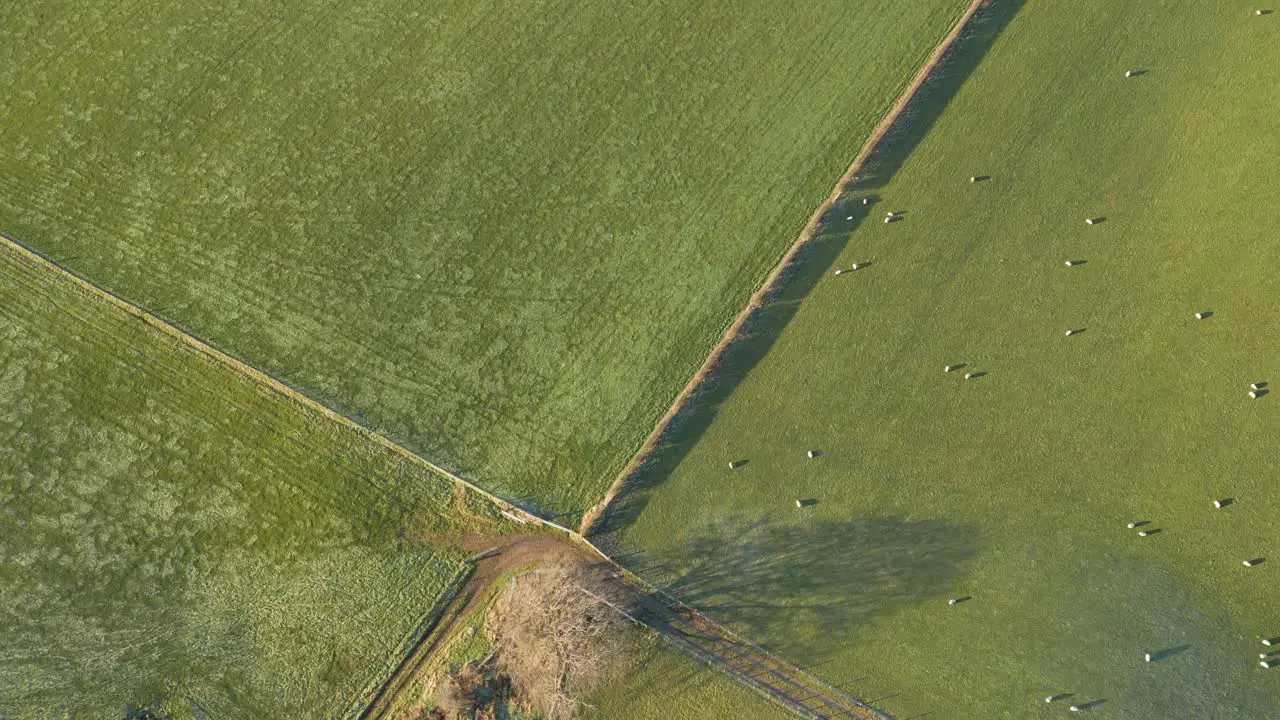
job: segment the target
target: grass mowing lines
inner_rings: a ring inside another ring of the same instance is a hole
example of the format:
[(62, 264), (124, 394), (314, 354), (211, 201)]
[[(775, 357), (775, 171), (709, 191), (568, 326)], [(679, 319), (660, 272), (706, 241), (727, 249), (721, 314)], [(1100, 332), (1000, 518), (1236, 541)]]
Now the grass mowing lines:
[(133, 705), (162, 705), (178, 715), (338, 717), (357, 712), (422, 630), (424, 621), (458, 573), (463, 553), (447, 544), (450, 533), (498, 528), (497, 510), (467, 502), (454, 483), (420, 468), (205, 357), (7, 248), (0, 251), (0, 489), (4, 499), (0, 516), (0, 624), (5, 630), (5, 653), (0, 658), (0, 716), (19, 718), (111, 715)]
[[(1279, 311), (1280, 281), (1266, 260), (1280, 216), (1270, 201), (1280, 146), (1270, 68), (1280, 61), (1275, 25), (1241, 3), (1139, 9), (1100, 1), (1024, 4), (954, 96), (934, 111), (926, 133), (905, 132), (907, 150), (860, 191), (880, 196), (882, 210), (906, 210), (900, 223), (859, 223), (791, 318), (768, 335), (774, 342), (694, 426), (671, 473), (650, 479), (642, 513), (619, 537), (654, 579), (699, 600), (694, 603), (855, 694), (907, 718), (1048, 717), (1075, 703), (1116, 718), (1195, 717), (1271, 718), (1280, 704), (1278, 676), (1258, 666), (1258, 638), (1268, 634), (1279, 609), (1271, 562), (1244, 568), (1241, 561), (1280, 553), (1270, 524), (1280, 508), (1269, 447), (1280, 428), (1270, 395), (1249, 399), (1250, 383), (1273, 379), (1280, 332), (1263, 320)], [(853, 281), (829, 272), (869, 256), (876, 263)], [(1134, 520), (1149, 520), (1161, 532), (1139, 538)], [(1058, 693), (1074, 693), (1070, 703), (1043, 703)], [(795, 498), (818, 500), (798, 511)], [(729, 472), (728, 460), (750, 461)]]
[(768, 0), (689, 4), (672, 0), (610, 2), (361, 0), (351, 3), (232, 0), (210, 7), (147, 3), (88, 9), (53, 0), (0, 8), (0, 84), (12, 90), (0, 111), (0, 230), (306, 393), (500, 493), (569, 516), (595, 503), (758, 282), (782, 253), (914, 71), (965, 6), (964, 0), (815, 0), (781, 12)]

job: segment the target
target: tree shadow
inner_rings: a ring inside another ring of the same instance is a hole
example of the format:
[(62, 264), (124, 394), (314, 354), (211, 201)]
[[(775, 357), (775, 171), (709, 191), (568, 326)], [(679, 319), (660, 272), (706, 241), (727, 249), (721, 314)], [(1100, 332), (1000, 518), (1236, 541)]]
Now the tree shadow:
[(615, 549), (615, 532), (631, 525), (647, 504), (650, 491), (664, 483), (713, 421), (722, 405), (745, 377), (769, 351), (808, 294), (827, 273), (847, 243), (849, 234), (868, 218), (876, 203), (863, 204), (863, 197), (876, 198), (874, 190), (885, 185), (914, 150), (1026, 0), (990, 0), (980, 8), (954, 44), (871, 153), (861, 173), (842, 188), (843, 196), (820, 221), (818, 233), (783, 271), (773, 293), (750, 314), (742, 328), (676, 414), (648, 454), (623, 481), (623, 488), (586, 533), (607, 550)]
[(931, 520), (908, 520), (900, 517), (886, 516), (848, 520), (820, 520), (798, 524), (761, 519), (726, 523), (693, 538), (662, 558), (675, 574), (662, 589), (711, 618), (804, 663), (821, 661), (874, 619), (908, 605), (944, 596), (952, 592), (978, 549), (977, 529)]
[(660, 641), (656, 644), (638, 647), (635, 651), (634, 663), (628, 670), (629, 677), (643, 677), (645, 683), (631, 683), (626, 695), (630, 700), (648, 694), (653, 687), (661, 687), (668, 696), (677, 697), (685, 693), (697, 694), (698, 688), (710, 683), (720, 681), (715, 668), (703, 662), (673, 662), (669, 654), (672, 646)]

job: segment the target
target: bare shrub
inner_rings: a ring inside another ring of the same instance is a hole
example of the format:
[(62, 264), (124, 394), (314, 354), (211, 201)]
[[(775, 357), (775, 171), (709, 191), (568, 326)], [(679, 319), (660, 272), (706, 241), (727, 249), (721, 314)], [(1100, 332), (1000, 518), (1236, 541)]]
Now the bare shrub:
[(500, 599), (492, 620), (498, 666), (510, 680), (517, 696), (522, 702), (544, 714), (548, 720), (570, 720), (579, 716), (592, 692), (614, 673), (622, 670), (630, 654), (631, 630), (627, 619), (606, 603), (610, 594), (596, 571), (580, 568), (549, 568), (530, 572), (511, 580)]
[(474, 710), (485, 701), (484, 692), (486, 681), (484, 674), (473, 665), (467, 664), (454, 674), (445, 677), (436, 689), (436, 698), (437, 710), (448, 720), (469, 718)]

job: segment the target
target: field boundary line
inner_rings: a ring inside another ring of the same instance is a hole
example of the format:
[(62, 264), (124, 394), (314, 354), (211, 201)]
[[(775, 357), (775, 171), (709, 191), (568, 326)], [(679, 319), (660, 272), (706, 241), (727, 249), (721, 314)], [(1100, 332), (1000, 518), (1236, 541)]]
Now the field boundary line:
[(800, 253), (817, 235), (823, 219), (844, 196), (847, 189), (864, 169), (868, 161), (933, 72), (955, 44), (980, 8), (997, 0), (973, 0), (876, 127), (825, 201), (817, 207), (796, 239), (724, 332), (699, 368), (686, 384), (640, 448), (617, 476), (604, 496), (583, 515), (578, 531), (583, 536), (590, 534), (592, 526), (606, 515), (606, 510), (624, 490), (627, 482), (651, 455), (675, 419), (681, 414), (711, 371), (719, 362), (726, 349), (734, 343), (755, 311), (761, 308), (778, 287), (781, 278)]
[[(102, 300), (173, 339), (207, 359), (241, 374), (324, 418), (339, 424), (410, 462), (440, 475), (488, 499), (498, 507), (543, 527), (558, 531), (600, 558), (617, 572), (617, 577), (632, 593), (653, 599), (686, 622), (696, 620), (702, 628), (713, 630), (717, 637), (736, 645), (735, 653), (748, 652), (774, 669), (767, 674), (786, 680), (785, 684), (806, 689), (803, 698), (788, 694), (784, 688), (763, 683), (754, 675), (737, 671), (723, 652), (677, 643), (681, 647), (738, 682), (745, 684), (801, 717), (818, 718), (829, 717), (808, 708), (805, 703), (820, 694), (844, 701), (877, 720), (888, 717), (787, 661), (778, 657), (709, 618), (672, 595), (628, 570), (577, 531), (541, 517), (536, 514), (481, 488), (372, 430), (306, 396), (282, 382), (212, 346), (150, 312), (79, 276), (5, 234), (0, 232), (0, 252), (7, 252), (32, 266), (48, 272), (54, 281), (63, 281), (91, 297)], [(447, 594), (424, 616), (429, 618), (455, 601), (459, 580), (455, 578)], [(361, 712), (362, 717), (376, 708), (388, 689), (385, 683), (377, 688), (374, 696)], [(414, 653), (408, 651), (399, 663), (412, 662)], [(670, 642), (674, 639), (657, 628), (652, 628)], [(402, 669), (398, 667), (389, 682), (394, 682)], [(418, 642), (432, 637), (429, 630)]]
[(415, 465), (425, 468), (487, 498), (500, 508), (560, 531), (574, 534), (571, 529), (545, 519), (522, 507), (482, 488), (375, 431), (328, 407), (260, 370), (216, 348), (149, 311), (74, 273), (6, 234), (0, 232), (0, 245), (29, 264), (46, 270), (84, 292), (105, 301), (175, 340), (209, 360), (227, 367), (272, 390), (306, 409), (341, 425)]
[[(779, 281), (806, 245), (816, 237), (823, 219), (844, 195), (903, 112), (981, 7), (995, 0), (973, 0), (877, 126), (826, 200), (813, 212), (802, 231), (729, 326), (632, 459), (625, 466), (601, 499), (584, 514), (578, 530), (563, 526), (492, 493), (293, 388), (278, 379), (218, 349), (155, 314), (78, 275), (0, 231), (0, 246), (20, 259), (131, 315), (209, 360), (241, 374), (310, 411), (340, 425), (417, 466), (422, 467), (484, 497), (499, 508), (561, 533), (591, 550), (619, 572), (620, 578), (635, 591), (643, 592), (685, 617), (695, 619), (724, 639), (785, 671), (789, 677), (816, 692), (798, 700), (779, 695), (735, 670), (721, 654), (711, 664), (733, 678), (765, 694), (793, 712), (814, 717), (828, 717), (804, 706), (803, 701), (821, 695), (842, 700), (873, 719), (890, 717), (755, 644), (620, 565), (585, 536), (626, 486), (626, 481), (640, 467), (729, 346), (737, 339), (749, 318), (777, 288)], [(441, 600), (446, 609), (453, 598), (447, 596)]]
[[(663, 638), (697, 657), (709, 665), (752, 689), (796, 716), (806, 718), (827, 718), (832, 716), (810, 705), (813, 700), (822, 701), (823, 705), (847, 709), (837, 710), (839, 714), (865, 720), (893, 720), (892, 715), (878, 709), (767, 650), (622, 566), (580, 534), (574, 533), (574, 537), (603, 558), (617, 573), (616, 578), (630, 591), (639, 591), (672, 614), (670, 620), (678, 619), (701, 633), (710, 633), (714, 640), (733, 645), (733, 656), (727, 656), (718, 642), (715, 649), (699, 645), (687, 636), (681, 641), (679, 628), (676, 632), (658, 632)], [(747, 660), (752, 666), (752, 673), (735, 672), (732, 658)], [(788, 688), (804, 690), (802, 697), (788, 692)], [(767, 683), (760, 678), (772, 677), (775, 683)]]
[(455, 608), (459, 593), (474, 574), (474, 564), (468, 561), (462, 563), (462, 567), (451, 583), (446, 588), (439, 601), (435, 604), (415, 630), (414, 637), (390, 674), (381, 683), (371, 684), (348, 708), (345, 717), (363, 719), (376, 716), (379, 709), (397, 695), (413, 677), (413, 670), (430, 655), (432, 643), (438, 630)]

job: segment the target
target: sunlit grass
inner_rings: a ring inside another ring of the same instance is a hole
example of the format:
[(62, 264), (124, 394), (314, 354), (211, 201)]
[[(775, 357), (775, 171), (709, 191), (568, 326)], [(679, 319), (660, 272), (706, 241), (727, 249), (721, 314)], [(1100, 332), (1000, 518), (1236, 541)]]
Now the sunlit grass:
[(967, 0), (810, 0), (781, 8), (770, 0), (572, 2), (568, 0), (363, 0), (359, 2), (232, 0), (198, 3), (88, 3), (75, 0), (38, 0), (0, 5), (0, 228), (257, 366), (495, 490), (557, 512), (578, 512), (597, 501), (756, 285), (783, 252)]
[[(832, 268), (872, 260), (866, 271), (834, 277), (829, 267), (770, 350), (731, 394), (622, 540), (656, 581), (699, 594), (707, 609), (859, 695), (907, 718), (924, 712), (931, 720), (1055, 717), (1066, 709), (1042, 698), (1067, 691), (1111, 718), (1274, 718), (1280, 705), (1280, 675), (1258, 666), (1259, 636), (1280, 634), (1280, 539), (1273, 529), (1280, 507), (1272, 445), (1280, 433), (1276, 395), (1248, 398), (1249, 383), (1280, 379), (1280, 276), (1275, 271), (1280, 114), (1277, 110), (1280, 24), (1241, 2), (1147, 5), (1084, 0), (1026, 3), (915, 151), (886, 185), (866, 189), (882, 198), (869, 221), (854, 227)], [(1142, 520), (1163, 532), (1141, 539), (1125, 523)], [(1180, 652), (1148, 665), (1142, 654), (1170, 649)], [(906, 210), (901, 222), (880, 223), (884, 210)], [(1241, 566), (1250, 557), (1271, 558), (1256, 568)], [(1211, 505), (1223, 496), (1237, 501), (1222, 510)]]
[(0, 637), (0, 717), (120, 717), (127, 704), (162, 706), (182, 717), (340, 717), (358, 711), (398, 661), (460, 570), (463, 554), (447, 540), (454, 532), (497, 528), (496, 511), (466, 500), (453, 485), (192, 350), (8, 250), (0, 250)]

